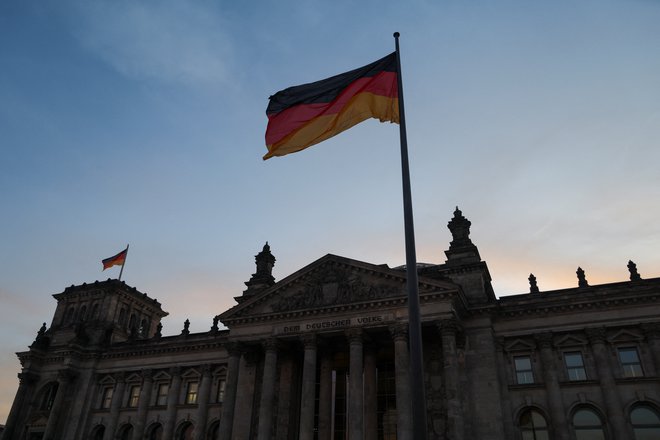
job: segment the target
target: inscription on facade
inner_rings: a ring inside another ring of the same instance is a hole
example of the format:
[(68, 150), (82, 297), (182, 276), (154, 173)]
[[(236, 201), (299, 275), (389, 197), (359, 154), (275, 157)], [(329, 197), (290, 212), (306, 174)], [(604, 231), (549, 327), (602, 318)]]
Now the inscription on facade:
[(345, 319), (316, 321), (307, 322), (295, 325), (285, 326), (275, 329), (275, 334), (284, 334), (323, 330), (328, 330), (346, 328), (350, 327), (376, 325), (382, 323), (393, 321), (395, 317), (391, 314), (387, 314), (385, 315), (371, 315)]

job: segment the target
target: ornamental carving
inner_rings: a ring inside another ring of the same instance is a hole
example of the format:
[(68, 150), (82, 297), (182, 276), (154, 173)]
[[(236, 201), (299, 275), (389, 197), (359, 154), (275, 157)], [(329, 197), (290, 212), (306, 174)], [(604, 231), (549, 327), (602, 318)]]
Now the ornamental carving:
[(291, 296), (282, 298), (270, 306), (274, 312), (323, 307), (380, 299), (405, 296), (405, 287), (402, 282), (399, 286), (388, 284), (379, 284), (367, 283), (358, 277), (352, 276), (350, 272), (341, 268), (329, 267), (322, 270), (306, 283), (302, 290)]

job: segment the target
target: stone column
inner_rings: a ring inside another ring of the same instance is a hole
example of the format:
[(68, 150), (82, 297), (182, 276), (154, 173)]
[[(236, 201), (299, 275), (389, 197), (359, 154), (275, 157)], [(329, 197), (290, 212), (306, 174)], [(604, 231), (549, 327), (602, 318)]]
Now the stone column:
[(318, 440), (331, 440), (332, 410), (332, 373), (333, 363), (332, 354), (329, 347), (324, 346), (321, 354), (319, 398), (318, 434)]
[(651, 352), (654, 365), (654, 372), (656, 377), (660, 375), (660, 324), (656, 323), (650, 323), (646, 324), (642, 324), (642, 329), (646, 338), (648, 348)]
[(273, 412), (275, 400), (275, 387), (277, 367), (277, 340), (272, 338), (263, 343), (265, 352), (261, 395), (260, 400), (258, 433), (257, 440), (272, 440)]
[(7, 419), (4, 431), (0, 438), (8, 439), (12, 439), (14, 430), (18, 423), (19, 416), (25, 404), (27, 394), (29, 394), (34, 383), (36, 383), (39, 377), (37, 374), (27, 371), (18, 374), (19, 382), (19, 386), (9, 414)]
[(585, 330), (591, 346), (600, 380), (601, 389), (603, 393), (607, 415), (607, 419), (612, 426), (613, 438), (622, 439), (633, 438), (633, 433), (629, 431), (623, 416), (623, 409), (620, 397), (612, 371), (609, 353), (606, 344), (606, 329), (602, 328), (589, 328)]
[(104, 440), (110, 440), (114, 438), (114, 436), (119, 416), (119, 412), (122, 402), (126, 385), (125, 378), (123, 373), (118, 373), (114, 375), (115, 381), (115, 387), (113, 393), (110, 410), (110, 414), (108, 423), (104, 432)]
[(551, 333), (547, 332), (534, 335), (536, 341), (539, 348), (542, 362), (544, 380), (547, 393), (548, 404), (556, 439), (561, 440), (568, 440), (569, 436), (567, 420), (560, 387), (559, 385), (558, 370), (553, 353), (553, 337)]
[(316, 361), (317, 355), (316, 338), (316, 334), (308, 334), (302, 337), (304, 348), (304, 355), (302, 379), (300, 422), (299, 440), (312, 440), (314, 431), (315, 384), (316, 374)]
[(197, 425), (195, 430), (196, 434), (195, 436), (197, 440), (206, 440), (206, 427), (208, 416), (208, 406), (210, 394), (212, 378), (210, 365), (202, 365), (202, 373), (199, 390), (197, 402), (198, 407), (197, 412)]
[(167, 400), (166, 417), (163, 426), (163, 439), (168, 439), (173, 438), (177, 412), (177, 406), (179, 402), (179, 396), (182, 380), (180, 367), (175, 367), (170, 370), (171, 380)]
[(228, 361), (226, 382), (225, 395), (223, 400), (219, 431), (219, 438), (224, 439), (231, 439), (237, 388), (239, 371), (239, 366), (241, 354), (236, 343), (229, 343), (226, 347), (229, 356)]
[(504, 438), (509, 439), (514, 438), (514, 425), (513, 414), (511, 406), (511, 400), (508, 387), (511, 381), (507, 368), (508, 361), (505, 352), (505, 339), (501, 337), (496, 339), (496, 351), (499, 383), (500, 393), (502, 397), (501, 402), (502, 414), (503, 418)]
[(377, 411), (377, 378), (376, 355), (374, 347), (367, 347), (364, 354), (364, 440), (377, 440), (378, 434)]
[(74, 371), (67, 369), (63, 370), (60, 370), (58, 376), (58, 388), (56, 394), (55, 399), (51, 408), (44, 434), (43, 440), (54, 440), (60, 437), (56, 434), (58, 423), (62, 418), (63, 420), (66, 408), (63, 407), (63, 403), (71, 383), (74, 379), (76, 375)]
[(364, 417), (363, 387), (363, 335), (361, 327), (345, 331), (349, 341), (349, 377), (348, 428), (348, 440), (362, 440), (364, 431), (363, 427)]
[(133, 440), (138, 440), (143, 438), (145, 425), (147, 416), (147, 412), (151, 396), (153, 384), (153, 371), (150, 369), (146, 369), (142, 371), (142, 378), (143, 378), (141, 387), (135, 424), (133, 432)]
[(254, 438), (257, 433), (257, 427), (254, 420), (259, 416), (255, 411), (255, 407), (259, 402), (255, 402), (257, 365), (259, 361), (259, 354), (254, 345), (246, 345), (242, 347), (242, 357), (239, 364), (240, 374), (238, 379), (236, 399), (231, 440), (244, 440)]
[(390, 332), (393, 338), (394, 344), (395, 383), (396, 395), (397, 423), (397, 440), (408, 440), (412, 439), (412, 404), (411, 399), (409, 361), (408, 338), (408, 323), (401, 323), (390, 326)]
[(464, 440), (464, 425), (461, 401), (461, 394), (459, 378), (456, 339), (459, 328), (459, 324), (453, 319), (447, 319), (437, 323), (441, 334), (444, 381), (447, 404), (447, 430), (449, 438), (453, 440)]

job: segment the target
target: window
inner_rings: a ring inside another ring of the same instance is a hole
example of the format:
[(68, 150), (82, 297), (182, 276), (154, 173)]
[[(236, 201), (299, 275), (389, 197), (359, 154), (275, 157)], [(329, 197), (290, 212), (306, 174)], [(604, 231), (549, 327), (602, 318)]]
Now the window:
[(165, 383), (158, 385), (158, 391), (156, 401), (156, 405), (159, 406), (165, 406), (167, 405), (167, 401), (169, 390), (169, 384)]
[(176, 440), (193, 440), (193, 435), (194, 427), (191, 422), (186, 422), (180, 426), (177, 433), (176, 437)]
[(97, 425), (92, 431), (90, 437), (93, 440), (103, 440), (104, 432), (105, 434), (105, 429), (104, 425)]
[(225, 393), (226, 385), (226, 380), (222, 379), (221, 378), (218, 382), (217, 392), (216, 397), (216, 402), (221, 403), (223, 402)]
[(591, 409), (581, 408), (576, 411), (573, 417), (573, 424), (576, 436), (576, 440), (605, 440), (605, 435), (601, 418), (593, 411)]
[(50, 411), (54, 402), (58, 387), (58, 383), (51, 383), (46, 387), (42, 393), (42, 397), (40, 403), (39, 409), (42, 411)]
[(131, 424), (126, 424), (120, 429), (119, 434), (119, 439), (122, 440), (132, 440), (133, 432), (133, 428)]
[(129, 397), (128, 406), (133, 408), (138, 406), (141, 388), (139, 385), (133, 385), (135, 386), (131, 386), (130, 391)]
[(533, 374), (531, 360), (530, 356), (514, 356), (514, 361), (516, 376), (516, 384), (530, 384), (534, 383), (534, 379)]
[(157, 424), (152, 425), (149, 430), (148, 437), (146, 437), (150, 440), (162, 440), (163, 434), (163, 428), (161, 424), (159, 423), (155, 423)]
[(622, 367), (623, 377), (630, 378), (637, 377), (641, 377), (644, 375), (637, 350), (635, 347), (623, 347), (618, 349), (618, 353), (620, 362)]
[(523, 412), (520, 417), (520, 428), (522, 436), (522, 440), (549, 440), (547, 424), (546, 420), (542, 414), (536, 410), (532, 409), (528, 409)]
[(186, 398), (185, 403), (188, 404), (196, 404), (197, 402), (198, 388), (198, 382), (189, 382), (187, 386)]
[(211, 426), (208, 431), (207, 440), (219, 440), (219, 423), (220, 422), (216, 421)]
[(564, 359), (567, 371), (569, 381), (581, 381), (586, 380), (586, 372), (584, 366), (583, 358), (581, 352), (565, 352), (564, 355)]
[(112, 399), (114, 391), (113, 387), (105, 387), (103, 390), (102, 396), (101, 407), (103, 409), (109, 409), (111, 406)]
[(631, 412), (630, 417), (635, 437), (635, 440), (655, 440), (660, 438), (660, 417), (654, 409), (646, 405), (642, 405), (634, 408)]

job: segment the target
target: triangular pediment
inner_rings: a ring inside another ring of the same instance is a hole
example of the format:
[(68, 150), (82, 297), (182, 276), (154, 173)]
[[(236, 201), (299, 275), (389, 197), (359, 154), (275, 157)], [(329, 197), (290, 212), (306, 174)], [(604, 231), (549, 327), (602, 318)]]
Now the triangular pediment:
[(588, 341), (586, 339), (573, 335), (566, 335), (557, 341), (555, 345), (558, 347), (571, 347), (582, 346), (587, 345)]
[(534, 350), (536, 346), (535, 343), (521, 339), (516, 339), (511, 341), (505, 345), (505, 350), (508, 352), (525, 351), (525, 352)]
[[(236, 306), (220, 315), (220, 320), (226, 324), (236, 319), (240, 319), (250, 316), (283, 315), (307, 311), (314, 314), (329, 310), (360, 304), (405, 300), (407, 296), (406, 281), (406, 274), (404, 270), (390, 268), (385, 265), (375, 265), (328, 254), (252, 297), (243, 300)], [(419, 277), (419, 295), (442, 292), (457, 293), (459, 288), (450, 282)]]
[(643, 340), (643, 336), (640, 334), (626, 329), (622, 329), (617, 332), (607, 339), (611, 343), (630, 342), (634, 342)]

